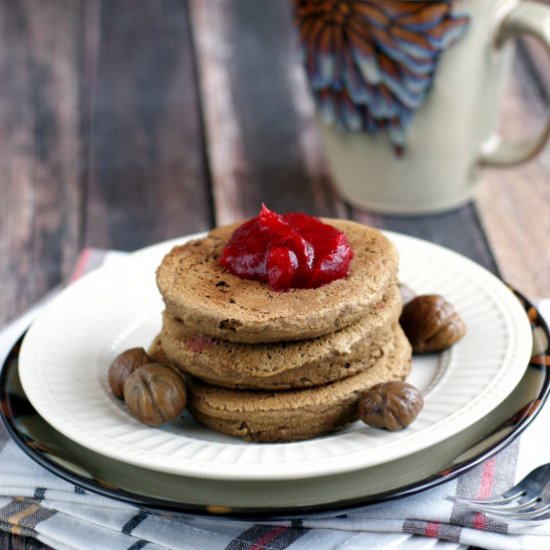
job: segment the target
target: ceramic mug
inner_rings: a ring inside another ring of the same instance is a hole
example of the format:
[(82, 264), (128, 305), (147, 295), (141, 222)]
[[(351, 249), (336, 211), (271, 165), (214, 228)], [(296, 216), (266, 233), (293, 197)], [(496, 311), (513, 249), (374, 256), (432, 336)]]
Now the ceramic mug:
[(442, 211), (459, 206), (470, 198), (480, 166), (512, 166), (528, 160), (540, 151), (550, 136), (550, 115), (541, 133), (528, 141), (515, 143), (502, 140), (497, 131), (499, 109), (513, 51), (513, 38), (522, 34), (534, 36), (550, 51), (550, 7), (533, 1), (501, 0), (293, 0), (294, 19), (303, 53), (307, 77), (314, 96), (329, 165), (340, 194), (352, 204), (379, 212), (417, 214)]

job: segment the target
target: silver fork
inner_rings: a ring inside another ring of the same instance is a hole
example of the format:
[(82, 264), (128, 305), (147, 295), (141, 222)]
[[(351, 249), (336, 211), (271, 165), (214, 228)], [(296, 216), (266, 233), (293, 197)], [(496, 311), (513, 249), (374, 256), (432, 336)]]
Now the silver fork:
[(454, 496), (446, 496), (447, 500), (465, 505), (473, 510), (481, 512), (496, 519), (503, 521), (525, 522), (530, 524), (543, 522), (550, 519), (550, 463), (536, 468), (517, 484), (502, 494), (485, 499), (471, 499)]

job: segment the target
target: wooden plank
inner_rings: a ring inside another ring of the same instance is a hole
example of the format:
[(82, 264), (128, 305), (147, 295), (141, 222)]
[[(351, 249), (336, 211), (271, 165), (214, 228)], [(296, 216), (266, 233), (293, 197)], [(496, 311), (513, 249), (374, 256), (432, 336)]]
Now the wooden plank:
[[(519, 167), (499, 170), (487, 170), (484, 174), (477, 196), (478, 207), (485, 230), (498, 262), (503, 278), (534, 300), (550, 296), (550, 243), (550, 218), (548, 214), (548, 206), (550, 199), (550, 145), (536, 159)], [(541, 122), (548, 113), (549, 106), (542, 98), (521, 60), (517, 58), (503, 108), (502, 119), (503, 132), (511, 139), (533, 135), (541, 128)]]
[[(530, 76), (534, 86), (538, 89), (542, 99), (545, 104), (550, 103), (550, 63), (549, 50), (542, 45), (538, 40), (532, 37), (524, 37), (519, 38), (518, 45), (518, 50), (520, 58), (525, 65), (525, 67)], [(536, 0), (540, 3), (546, 4), (550, 11), (550, 0)]]
[(474, 205), (468, 204), (458, 209), (436, 215), (418, 216), (383, 216), (367, 213), (354, 208), (352, 216), (355, 220), (383, 229), (399, 232), (439, 244), (457, 252), (475, 261), (492, 272), (498, 274), (498, 269), (495, 260), (486, 240)]
[[(548, 102), (550, 98), (550, 58), (547, 50), (533, 38), (523, 38), (519, 41), (518, 48), (518, 52), (525, 64), (534, 84), (538, 89), (540, 94), (544, 101)], [(550, 0), (548, 2), (550, 10)]]
[(205, 0), (189, 0), (192, 17), (211, 169), (216, 221), (219, 225), (258, 213), (261, 202), (278, 211), (305, 211), (316, 215), (345, 216), (345, 208), (332, 189), (321, 150), (314, 119), (312, 101), (307, 90), (292, 29), (290, 6), (288, 2), (259, 2), (255, 0), (235, 0), (220, 2)]
[(100, 39), (92, 102), (86, 241), (88, 245), (132, 250), (161, 240), (205, 229), (212, 224), (209, 191), (192, 49), (186, 3), (179, 0), (161, 0), (140, 5), (139, 10), (131, 0), (102, 1), (100, 17)]
[(19, 2), (0, 2), (0, 129), (2, 141), (0, 152), (0, 278), (0, 326), (21, 312), (65, 278), (72, 269), (81, 245), (80, 234), (84, 147), (81, 135), (81, 91), (77, 84), (82, 60), (80, 42), (83, 23), (83, 7), (82, 2), (23, 0)]
[[(81, 207), (85, 142), (82, 136), (82, 89), (77, 85), (83, 60), (81, 42), (86, 10), (81, 1), (52, 0), (46, 3), (36, 0), (23, 0), (19, 2), (0, 1), (0, 130), (2, 142), (0, 153), (0, 278), (0, 327), (20, 313), (54, 286), (65, 280), (73, 268), (81, 243)], [(0, 548), (29, 549), (50, 548), (35, 539), (0, 532)]]

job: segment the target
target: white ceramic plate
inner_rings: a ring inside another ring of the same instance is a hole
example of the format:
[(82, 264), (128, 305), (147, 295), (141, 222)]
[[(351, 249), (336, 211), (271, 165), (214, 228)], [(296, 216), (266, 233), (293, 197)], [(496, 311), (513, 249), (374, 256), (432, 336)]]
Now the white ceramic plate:
[(454, 305), (469, 326), (467, 336), (450, 350), (438, 355), (414, 360), (410, 381), (424, 392), (425, 407), (415, 422), (403, 432), (393, 433), (374, 429), (357, 422), (343, 432), (302, 442), (282, 444), (252, 444), (218, 434), (198, 425), (188, 415), (161, 428), (148, 428), (132, 418), (121, 403), (110, 394), (107, 382), (107, 370), (112, 359), (126, 348), (139, 345), (147, 347), (160, 328), (160, 316), (163, 306), (155, 284), (154, 273), (162, 257), (178, 240), (160, 244), (133, 254), (118, 266), (99, 269), (72, 285), (60, 295), (32, 326), (24, 341), (20, 361), (21, 380), (29, 400), (45, 420), (70, 439), (103, 455), (150, 469), (194, 477), (231, 480), (295, 479), (349, 472), (404, 457), (448, 438), (484, 417), (508, 395), (521, 379), (531, 353), (532, 339), (529, 323), (519, 303), (510, 290), (490, 273), (468, 259), (436, 245), (394, 233), (387, 233), (401, 252), (400, 279), (419, 293), (441, 293)]

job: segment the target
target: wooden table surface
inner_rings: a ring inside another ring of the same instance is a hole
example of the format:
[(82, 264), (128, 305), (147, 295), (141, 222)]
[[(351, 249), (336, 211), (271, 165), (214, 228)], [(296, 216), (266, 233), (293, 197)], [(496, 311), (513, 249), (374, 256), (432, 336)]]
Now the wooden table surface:
[[(460, 252), (501, 276), (533, 300), (550, 295), (550, 147), (530, 163), (514, 169), (484, 171), (473, 203), (449, 213), (420, 217), (380, 216), (353, 208), (336, 196), (325, 162), (291, 27), (290, 7), (285, 0), (152, 0), (138, 4), (129, 0), (0, 0), (0, 328), (54, 287), (66, 281), (83, 246), (128, 250), (257, 214), (261, 202), (278, 211), (305, 211), (309, 214), (348, 218), (428, 239)], [(550, 103), (550, 65), (540, 47), (524, 41), (519, 46), (504, 106), (502, 127), (507, 136), (528, 136), (538, 129)], [(43, 548), (32, 540), (0, 534), (1, 548)]]

